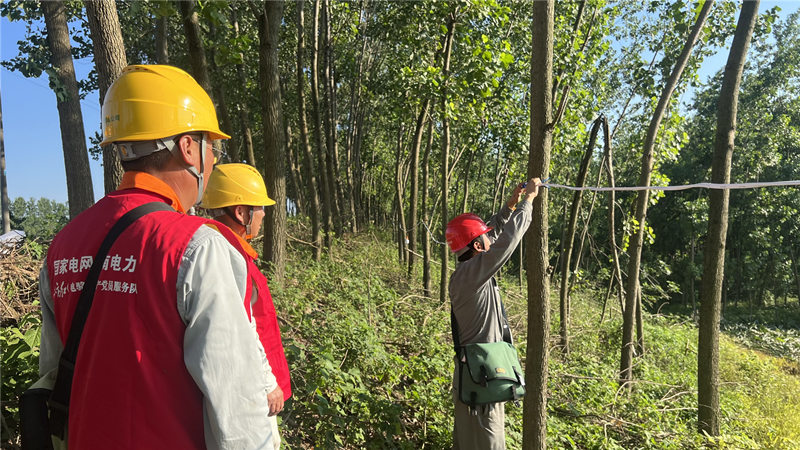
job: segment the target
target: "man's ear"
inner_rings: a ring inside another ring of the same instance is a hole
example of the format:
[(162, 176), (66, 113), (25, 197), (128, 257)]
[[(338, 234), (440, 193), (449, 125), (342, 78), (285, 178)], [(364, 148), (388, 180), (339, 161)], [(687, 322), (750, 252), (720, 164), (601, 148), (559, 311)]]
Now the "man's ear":
[(483, 246), (481, 241), (477, 239), (472, 242), (472, 246), (475, 251), (477, 251), (481, 250)]
[(182, 161), (188, 166), (192, 166), (193, 162), (196, 157), (195, 153), (196, 153), (195, 149), (192, 146), (193, 140), (191, 136), (186, 134), (180, 136), (176, 144), (177, 148), (177, 154)]

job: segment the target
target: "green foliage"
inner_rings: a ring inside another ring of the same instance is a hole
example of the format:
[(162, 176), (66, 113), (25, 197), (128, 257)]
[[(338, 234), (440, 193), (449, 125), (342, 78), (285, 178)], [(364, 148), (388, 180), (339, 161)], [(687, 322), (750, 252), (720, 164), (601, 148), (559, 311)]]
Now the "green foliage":
[(11, 224), (13, 229), (19, 229), (25, 231), (28, 239), (35, 240), (42, 242), (51, 240), (60, 229), (68, 223), (68, 205), (44, 198), (36, 199), (31, 198), (26, 201), (21, 196), (11, 201), (10, 210)]
[(293, 378), (293, 396), (282, 415), (283, 438), (290, 448), (395, 448), (448, 447), (451, 430), (451, 407), (449, 390), (452, 376), (452, 348), (450, 343), (448, 310), (433, 299), (420, 296), (406, 286), (402, 267), (394, 263), (394, 253), (390, 246), (376, 240), (373, 233), (338, 241), (336, 247), (342, 250), (316, 264), (302, 252), (287, 266), (285, 286), (272, 289), (277, 309), (284, 324), (283, 339)]
[(3, 375), (2, 380), (2, 416), (4, 424), (0, 441), (5, 442), (15, 438), (19, 423), (18, 410), (18, 396), (38, 379), (38, 363), (41, 320), (40, 312), (36, 311), (25, 315), (16, 323), (4, 323), (0, 331), (0, 344)]

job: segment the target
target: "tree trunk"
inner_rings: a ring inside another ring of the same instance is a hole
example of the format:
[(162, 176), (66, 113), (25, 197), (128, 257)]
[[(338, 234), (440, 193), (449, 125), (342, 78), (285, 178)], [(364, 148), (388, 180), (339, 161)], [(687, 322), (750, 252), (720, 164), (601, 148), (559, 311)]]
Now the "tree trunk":
[(636, 305), (636, 312), (635, 323), (637, 340), (636, 341), (636, 348), (635, 350), (638, 355), (642, 355), (644, 352), (643, 322), (642, 309), (642, 292), (641, 285), (639, 285), (638, 289)]
[[(532, 223), (526, 234), (527, 244), (526, 260), (528, 285), (528, 329), (525, 374), (527, 389), (526, 399), (523, 403), (523, 450), (546, 449), (547, 422), (547, 377), (550, 327), (549, 306), (550, 287), (547, 272), (549, 264), (548, 251), (548, 189), (541, 189), (533, 204)], [(531, 66), (530, 107), (530, 152), (527, 171), (528, 177), (538, 176), (543, 179), (548, 177), (553, 130), (552, 117), (552, 95), (554, 0), (533, 2)]]
[(403, 160), (402, 156), (404, 124), (400, 123), (397, 139), (396, 148), (395, 183), (395, 196), (397, 219), (397, 236), (399, 259), (401, 263), (408, 260), (408, 244), (406, 243), (407, 229), (403, 205), (403, 193), (404, 189), (403, 176)]
[[(798, 269), (798, 259), (797, 252), (795, 251), (793, 246), (790, 246), (790, 252), (792, 263), (792, 268), (796, 286), (797, 290), (798, 303), (800, 304), (800, 269)], [(2, 124), (0, 121), (0, 132)]]
[(341, 236), (343, 230), (344, 197), (339, 180), (340, 173), (338, 152), (337, 133), (338, 124), (337, 111), (335, 77), (331, 12), (331, 5), (330, 0), (324, 0), (322, 13), (324, 30), (323, 74), (325, 89), (326, 107), (324, 111), (327, 150), (326, 157), (329, 185), (334, 202), (332, 205), (335, 231), (337, 235)]
[(350, 88), (351, 97), (348, 118), (348, 131), (346, 143), (346, 157), (347, 163), (345, 167), (347, 190), (346, 200), (349, 210), (351, 224), (350, 231), (354, 233), (358, 231), (359, 221), (359, 215), (357, 209), (360, 199), (357, 194), (353, 168), (354, 162), (358, 156), (355, 152), (358, 118), (361, 107), (361, 86), (364, 69), (364, 58), (367, 45), (366, 20), (365, 16), (366, 12), (367, 0), (361, 0), (359, 8), (359, 33), (361, 37), (361, 49), (359, 53), (357, 75), (351, 79)]
[(46, 1), (40, 3), (44, 16), (51, 56), (50, 63), (54, 71), (55, 79), (51, 73), (51, 85), (55, 87), (65, 165), (69, 210), (71, 219), (94, 203), (94, 197), (88, 158), (78, 87), (71, 52), (71, 47), (64, 2)]
[(2, 102), (0, 99), (0, 219), (2, 219), (2, 233), (4, 234), (10, 232), (10, 206), (8, 194), (6, 175), (6, 164), (4, 144), (4, 138), (2, 120)]
[(169, 16), (157, 16), (155, 19), (155, 37), (156, 59), (157, 64), (169, 64), (168, 42)]
[[(630, 254), (626, 292), (626, 305), (623, 317), (623, 332), (619, 379), (620, 385), (629, 386), (629, 382), (632, 378), (633, 338), (636, 300), (639, 284), (639, 275), (642, 251), (646, 226), (646, 215), (649, 198), (649, 190), (639, 191), (636, 201), (636, 207), (635, 218), (639, 226), (634, 230), (630, 245)], [(713, 0), (707, 0), (703, 5), (689, 36), (675, 65), (663, 89), (649, 126), (644, 144), (639, 182), (638, 186), (649, 186), (654, 159), (654, 152), (656, 136), (670, 99), (676, 87), (689, 58), (692, 48), (697, 40), (713, 4)]]
[[(719, 326), (721, 293), (723, 285), (725, 248), (728, 220), (729, 190), (709, 190), (709, 214), (707, 240), (704, 249), (704, 266), (701, 293), (701, 308), (698, 343), (698, 430), (713, 436), (718, 436), (720, 431), (719, 386)], [(743, 3), (723, 77), (718, 106), (717, 123), (712, 164), (712, 183), (729, 183), (732, 157), (734, 148), (739, 89), (747, 52), (758, 15), (759, 0)]]
[[(239, 148), (234, 149), (231, 156), (232, 161), (239, 162), (245, 158), (250, 164), (255, 165), (255, 155), (251, 129), (249, 119), (249, 114), (244, 104), (238, 104), (237, 108), (239, 115), (241, 129), (244, 147), (244, 155), (242, 155)], [(234, 37), (238, 39), (239, 35), (239, 29), (237, 7), (235, 3), (231, 3), (231, 12), (233, 25)], [(236, 63), (237, 77), (240, 85), (244, 90), (247, 85), (247, 81), (244, 69), (244, 63)], [(240, 53), (240, 59), (244, 62), (244, 56)]]
[(192, 70), (192, 75), (198, 83), (210, 96), (213, 95), (210, 79), (208, 73), (208, 66), (203, 45), (198, 16), (195, 8), (196, 4), (196, 0), (181, 0), (177, 2), (181, 16), (186, 38)]
[(308, 184), (308, 198), (311, 202), (308, 207), (312, 228), (312, 242), (314, 246), (314, 257), (316, 261), (320, 261), (321, 255), (320, 219), (319, 221), (320, 203), (318, 184), (315, 174), (314, 160), (309, 142), (304, 93), (306, 84), (305, 79), (303, 61), (305, 53), (304, 28), (304, 0), (298, 0), (296, 7), (297, 34), (298, 38), (296, 69), (297, 92), (298, 98), (298, 111), (300, 138), (300, 145), (306, 160), (305, 171)]
[[(440, 103), (442, 126), (442, 144), (441, 167), (442, 172), (441, 189), (441, 198), (442, 236), (445, 236), (448, 219), (448, 191), (449, 187), (448, 178), (450, 143), (450, 129), (447, 108), (449, 97), (448, 83), (452, 48), (458, 4), (455, 4), (453, 12), (447, 16), (447, 30), (443, 50), (443, 65)], [(449, 251), (448, 246), (444, 245), (441, 250), (440, 295), (440, 300), (443, 304), (448, 301), (448, 274)]]
[(262, 111), (264, 135), (265, 180), (269, 195), (276, 200), (276, 204), (266, 209), (263, 254), (263, 259), (271, 266), (274, 280), (281, 285), (284, 276), (286, 249), (286, 188), (284, 167), (286, 156), (286, 137), (284, 137), (281, 95), (280, 90), (280, 70), (278, 58), (280, 29), (283, 13), (283, 2), (266, 1), (264, 12), (259, 18), (259, 36), (260, 82), (262, 94)]
[(427, 203), (430, 179), (430, 157), (433, 140), (433, 119), (428, 120), (426, 149), (423, 160), (422, 204), (422, 209), (424, 217), (425, 231), (423, 235), (423, 290), (425, 297), (431, 297), (432, 293), (431, 278), (431, 244), (430, 231), (431, 221)]
[[(230, 134), (231, 138), (228, 140), (221, 140), (225, 154), (232, 153), (231, 149), (237, 149), (236, 154), (240, 146), (239, 135), (233, 131), (234, 128), (232, 123), (227, 105), (227, 96), (224, 88), (225, 83), (219, 82), (213, 84), (213, 95), (216, 105), (216, 110), (222, 130)], [(226, 74), (217, 66), (215, 60), (216, 50), (212, 44), (209, 49), (209, 67), (212, 73), (216, 74), (216, 79), (221, 80), (226, 79)], [(211, 23), (209, 35), (217, 36), (217, 31)], [(238, 160), (230, 160), (232, 156), (221, 162), (238, 162)], [(255, 165), (255, 161), (250, 164)]]
[(312, 106), (315, 125), (314, 133), (316, 146), (319, 180), (322, 196), (322, 220), (325, 248), (331, 249), (331, 234), (333, 230), (332, 220), (333, 206), (333, 196), (330, 189), (330, 183), (328, 179), (326, 159), (326, 149), (323, 143), (324, 133), (319, 94), (319, 28), (321, 0), (315, 0), (314, 5), (314, 12), (311, 71), (311, 86)]
[(419, 156), (425, 123), (428, 117), (430, 100), (426, 98), (423, 103), (422, 108), (418, 116), (411, 151), (411, 166), (410, 170), (411, 184), (411, 190), (409, 202), (410, 206), (408, 223), (409, 231), (409, 247), (408, 270), (408, 276), (411, 277), (416, 257), (419, 225), (417, 205), (418, 205), (419, 189), (418, 183), (419, 175)]
[[(570, 312), (569, 295), (571, 256), (572, 255), (579, 210), (581, 205), (582, 191), (574, 191), (564, 247), (562, 251), (561, 266), (560, 309), (560, 340), (561, 350), (565, 353), (569, 353), (569, 338), (568, 333)], [(593, 123), (585, 152), (581, 163), (576, 181), (576, 186), (581, 187), (585, 186), (589, 166), (600, 127), (604, 120), (602, 116)]]
[[(618, 285), (618, 295), (621, 311), (624, 312), (623, 298), (625, 294), (624, 289), (618, 251), (615, 234), (616, 233), (615, 222), (616, 207), (615, 198), (615, 193), (612, 189), (609, 193), (609, 209), (608, 213), (609, 219), (609, 234), (610, 244), (614, 265), (612, 277), (615, 277)], [(613, 151), (611, 145), (611, 136), (609, 130), (607, 119), (604, 123), (604, 158), (606, 162), (609, 186), (613, 188), (615, 184), (613, 160)]]
[[(106, 93), (109, 87), (127, 65), (126, 54), (116, 7), (116, 3), (112, 0), (92, 0), (84, 2), (93, 46), (95, 63), (98, 75), (99, 99), (101, 107)], [(116, 190), (120, 184), (123, 172), (119, 156), (113, 145), (110, 144), (102, 147), (104, 176), (104, 188), (106, 194)]]

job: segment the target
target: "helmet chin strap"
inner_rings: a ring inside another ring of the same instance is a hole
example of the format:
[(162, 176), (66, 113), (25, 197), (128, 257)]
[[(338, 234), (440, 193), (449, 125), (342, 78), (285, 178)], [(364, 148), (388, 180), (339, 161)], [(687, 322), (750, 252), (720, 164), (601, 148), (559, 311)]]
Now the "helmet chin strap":
[(202, 201), (203, 193), (204, 171), (206, 148), (206, 133), (202, 133), (202, 136), (200, 144), (200, 170), (198, 171), (196, 167), (192, 166), (188, 167), (186, 170), (194, 176), (197, 180), (197, 197), (196, 201), (193, 205), (198, 205)]
[(250, 241), (254, 237), (252, 234), (252, 224), (254, 216), (253, 211), (253, 207), (250, 207), (250, 217), (248, 223), (245, 224), (244, 222), (239, 220), (236, 216), (235, 212), (231, 212), (231, 211), (227, 206), (224, 210), (227, 215), (237, 223), (245, 228), (245, 240)]

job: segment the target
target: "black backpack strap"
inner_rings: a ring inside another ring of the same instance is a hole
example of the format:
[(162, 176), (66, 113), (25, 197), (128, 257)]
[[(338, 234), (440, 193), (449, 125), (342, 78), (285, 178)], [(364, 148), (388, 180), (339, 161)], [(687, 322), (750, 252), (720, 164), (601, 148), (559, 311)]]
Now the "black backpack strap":
[(110, 249), (116, 240), (125, 229), (138, 219), (147, 214), (158, 211), (175, 211), (170, 206), (163, 202), (151, 202), (132, 209), (122, 216), (113, 226), (101, 244), (90, 269), (80, 295), (72, 320), (67, 340), (59, 360), (57, 375), (54, 387), (49, 401), (51, 433), (63, 440), (66, 435), (69, 405), (74, 368), (81, 336), (92, 304), (95, 291), (104, 261)]

